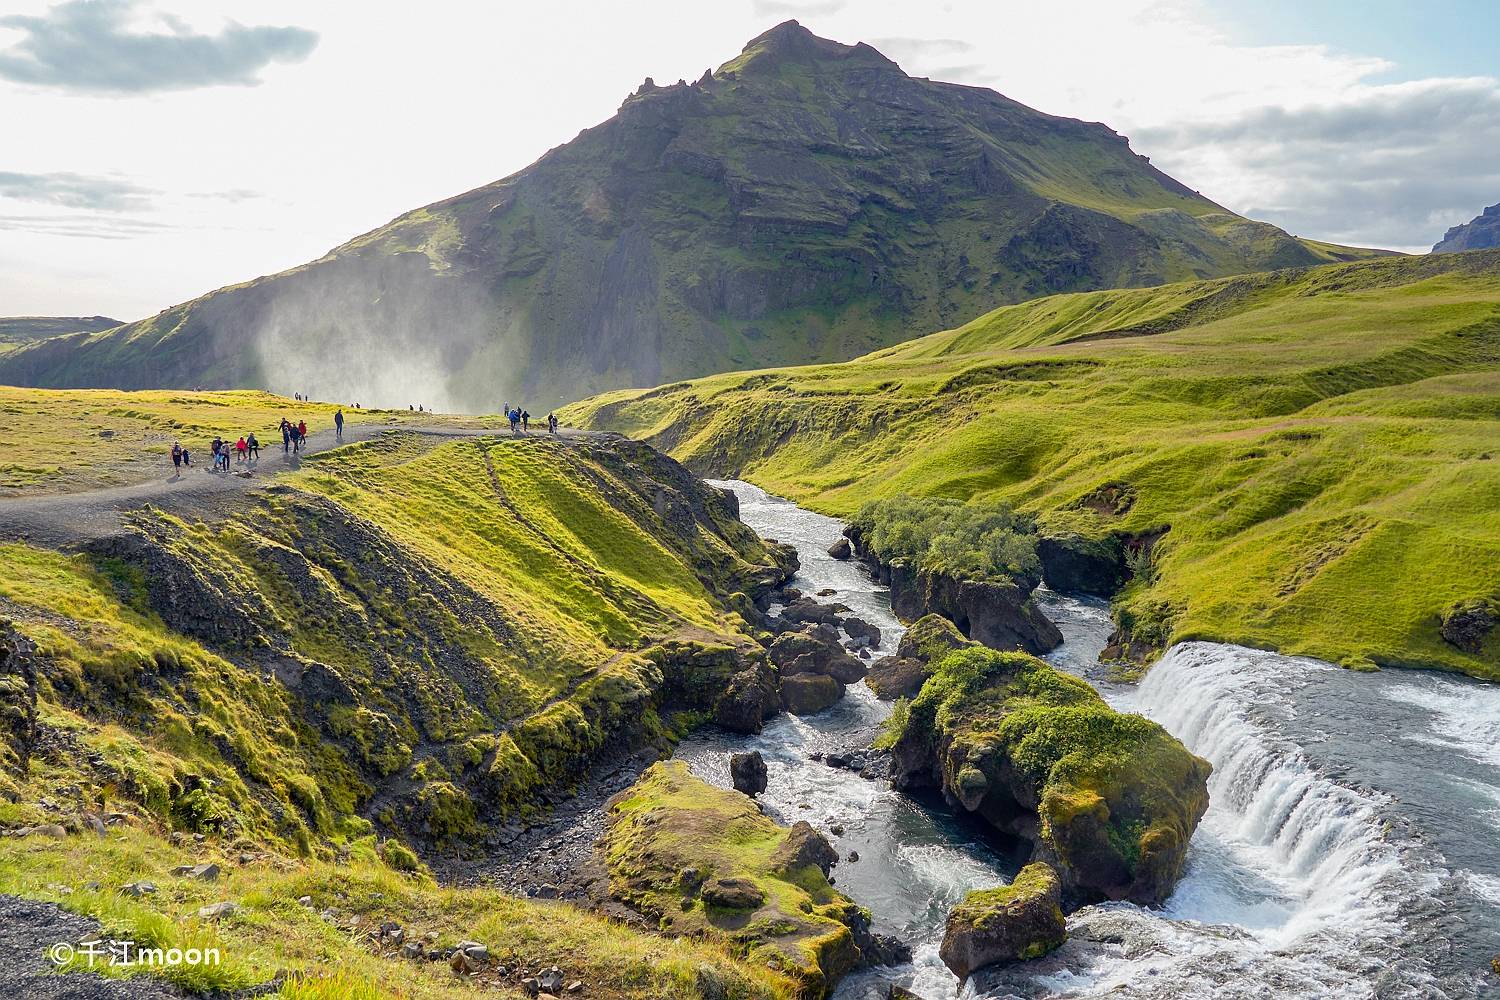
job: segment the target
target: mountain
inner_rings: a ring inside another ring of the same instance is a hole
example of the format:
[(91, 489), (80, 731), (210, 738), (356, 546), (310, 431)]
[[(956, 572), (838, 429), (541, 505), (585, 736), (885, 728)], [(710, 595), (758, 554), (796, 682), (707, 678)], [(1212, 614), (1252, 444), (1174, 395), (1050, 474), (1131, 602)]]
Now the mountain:
[(1168, 282), (1321, 262), (1371, 254), (1297, 239), (1275, 227), (1239, 217), (1160, 172), (1107, 126), (1043, 114), (988, 90), (913, 78), (872, 47), (825, 41), (790, 20), (753, 39), (739, 56), (695, 82), (658, 87), (649, 79), (605, 122), (501, 181), (410, 212), (302, 267), (214, 292), (118, 330), (59, 338), (17, 352), (0, 363), (0, 381), (62, 387), (264, 387), (322, 398), (493, 412), (502, 400), (522, 399), (535, 412), (605, 389), (655, 384), (728, 369), (842, 359), (900, 341), (914, 332), (951, 326), (997, 305), (1057, 292)]
[(1433, 254), (1500, 247), (1500, 203), (1486, 208), (1479, 216), (1469, 222), (1450, 228), (1439, 242), (1432, 249)]
[[(848, 516), (870, 499), (901, 495), (1005, 500), (1036, 519), (1061, 556), (1043, 567), (1054, 589), (1111, 591), (1133, 576), (1112, 603), (1123, 648), (1150, 648), (1186, 639), (1211, 639), (1320, 657), (1358, 667), (1396, 665), (1450, 669), (1500, 681), (1500, 262), (1500, 250), (1385, 259), (1138, 289), (1054, 296), (999, 309), (969, 323), (846, 363), (720, 375), (652, 390), (613, 392), (565, 411), (568, 423), (628, 433), (670, 453), (700, 474), (744, 479), (826, 513)], [(1078, 568), (1101, 563), (1096, 585), (1080, 585)]]
[(123, 325), (122, 321), (103, 316), (83, 317), (45, 317), (24, 316), (20, 317), (0, 317), (0, 352), (13, 345), (29, 343), (68, 333), (81, 332), (98, 332)]

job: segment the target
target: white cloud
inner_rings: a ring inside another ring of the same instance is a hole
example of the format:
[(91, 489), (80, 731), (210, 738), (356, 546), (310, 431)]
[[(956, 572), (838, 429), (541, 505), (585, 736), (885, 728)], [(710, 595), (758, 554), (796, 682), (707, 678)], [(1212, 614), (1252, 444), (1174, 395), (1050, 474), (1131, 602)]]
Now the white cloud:
[(227, 84), (252, 85), (259, 82), (259, 74), (270, 62), (294, 62), (306, 58), (317, 44), (317, 34), (299, 27), (248, 27), (232, 22), (213, 34), (195, 34), (184, 20), (166, 13), (157, 18), (168, 31), (132, 30), (131, 21), (139, 6), (136, 0), (65, 0), (40, 15), (0, 16), (0, 27), (18, 31), (22, 37), (0, 52), (0, 77), (19, 83), (85, 93), (135, 94)]

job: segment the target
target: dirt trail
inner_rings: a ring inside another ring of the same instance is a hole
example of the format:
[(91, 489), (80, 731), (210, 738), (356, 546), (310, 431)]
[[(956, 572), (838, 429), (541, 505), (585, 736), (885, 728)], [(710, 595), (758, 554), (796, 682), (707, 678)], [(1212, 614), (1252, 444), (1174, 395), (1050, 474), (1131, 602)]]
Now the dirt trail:
[(342, 442), (331, 429), (310, 434), (299, 454), (288, 454), (272, 445), (262, 446), (260, 459), (251, 465), (231, 464), (231, 474), (209, 472), (211, 458), (205, 454), (195, 455), (194, 466), (179, 473), (133, 485), (62, 494), (0, 498), (0, 540), (20, 540), (53, 548), (111, 534), (120, 528), (121, 514), (150, 504), (172, 513), (206, 515), (222, 512), (248, 494), (273, 484), (281, 474), (300, 470), (303, 458), (377, 438), (389, 431), (443, 438), (491, 437), (500, 441), (557, 440), (572, 442), (606, 436), (596, 432), (562, 429), (555, 435), (535, 430), (524, 436), (514, 436), (507, 430), (436, 426), (419, 427), (361, 424), (346, 426)]

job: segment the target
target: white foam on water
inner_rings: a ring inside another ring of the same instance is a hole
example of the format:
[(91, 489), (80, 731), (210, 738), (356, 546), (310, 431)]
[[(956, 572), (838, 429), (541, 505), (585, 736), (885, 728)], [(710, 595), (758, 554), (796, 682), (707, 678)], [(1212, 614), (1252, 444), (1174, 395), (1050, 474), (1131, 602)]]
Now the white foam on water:
[(1391, 684), (1382, 691), (1385, 696), (1396, 701), (1420, 707), (1431, 713), (1432, 724), (1430, 732), (1407, 734), (1407, 738), (1455, 750), (1476, 761), (1500, 768), (1500, 687), (1475, 683), (1461, 683), (1444, 677), (1423, 677)]
[[(1155, 911), (1120, 903), (1085, 908), (1069, 919), (1073, 940), (1051, 956), (965, 985), (960, 997), (1090, 997), (1213, 1000), (1270, 997), (1365, 1000), (1372, 995), (1405, 996), (1389, 989), (1401, 908), (1434, 881), (1432, 872), (1404, 872), (1400, 852), (1383, 835), (1382, 797), (1349, 789), (1322, 775), (1262, 711), (1272, 704), (1283, 719), (1296, 714), (1287, 692), (1330, 665), (1227, 645), (1193, 642), (1172, 648), (1135, 690), (1106, 684), (1102, 692), (1119, 708), (1152, 717), (1213, 765), (1210, 808), (1194, 837), (1183, 879), (1164, 909)], [(823, 739), (816, 718), (773, 722), (750, 746), (761, 745), (773, 767), (787, 765), (770, 797), (795, 819), (838, 814), (849, 829), (878, 839), (865, 844), (889, 860), (889, 885), (864, 884), (863, 889), (905, 914), (914, 963), (905, 969), (858, 973), (840, 985), (839, 997), (884, 997), (883, 980), (892, 975), (926, 997), (953, 996), (955, 980), (937, 956), (943, 916), (968, 889), (999, 883), (1002, 876), (969, 846), (939, 841), (931, 826), (909, 843), (900, 805), (846, 775), (828, 775), (793, 761)], [(742, 518), (762, 535), (797, 544), (804, 568), (794, 583), (805, 590), (836, 589), (836, 597), (885, 630), (888, 650), (900, 632), (883, 594), (855, 565), (826, 556), (842, 525), (745, 484), (720, 482), (740, 495)], [(1043, 592), (1038, 600), (1069, 638), (1054, 660), (1063, 669), (1091, 668), (1111, 626), (1105, 604)], [(1435, 737), (1477, 749), (1490, 731), (1476, 726), (1473, 712), (1424, 689), (1417, 694), (1439, 721)], [(1476, 895), (1500, 894), (1500, 879), (1468, 874)], [(849, 690), (849, 707), (874, 699), (858, 684)], [(1421, 980), (1421, 963), (1398, 974), (1403, 983)], [(812, 815), (787, 808), (800, 800), (813, 803)], [(1481, 717), (1500, 725), (1500, 691), (1493, 714)], [(835, 808), (828, 799), (851, 798)]]
[(1032, 982), (1047, 996), (1185, 997), (1268, 996), (1310, 998), (1371, 996), (1377, 956), (1401, 930), (1397, 904), (1412, 881), (1404, 876), (1398, 851), (1382, 836), (1381, 798), (1351, 790), (1319, 775), (1296, 747), (1256, 720), (1254, 709), (1278, 697), (1306, 671), (1332, 669), (1329, 665), (1226, 645), (1194, 642), (1172, 648), (1134, 691), (1111, 691), (1116, 707), (1152, 717), (1213, 765), (1209, 810), (1194, 837), (1183, 879), (1161, 912), (1121, 904), (1091, 908), (1076, 915), (1086, 942), (1101, 919), (1115, 929), (1101, 940), (1133, 939), (1135, 948), (1070, 944)]

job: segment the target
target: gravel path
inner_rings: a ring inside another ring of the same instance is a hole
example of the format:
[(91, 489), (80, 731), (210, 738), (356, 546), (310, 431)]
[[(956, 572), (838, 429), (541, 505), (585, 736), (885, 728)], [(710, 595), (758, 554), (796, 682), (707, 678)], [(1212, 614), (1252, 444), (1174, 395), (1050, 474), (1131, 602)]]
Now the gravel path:
[[(112, 534), (120, 529), (120, 514), (150, 504), (173, 513), (208, 515), (220, 513), (244, 496), (273, 482), (279, 475), (300, 469), (302, 457), (376, 438), (389, 431), (443, 438), (494, 437), (504, 441), (513, 438), (508, 430), (432, 426), (421, 427), (357, 424), (346, 427), (343, 440), (337, 440), (332, 429), (310, 434), (301, 455), (289, 455), (268, 445), (262, 448), (262, 458), (252, 466), (233, 465), (229, 475), (208, 472), (207, 455), (200, 455), (193, 468), (171, 476), (128, 486), (66, 494), (29, 496), (0, 499), (0, 540), (20, 540), (54, 548)], [(556, 435), (533, 431), (526, 438), (572, 441), (601, 437), (595, 432), (563, 429)]]
[(64, 942), (75, 945), (102, 937), (100, 925), (94, 920), (70, 913), (53, 904), (0, 894), (0, 995), (26, 1000), (181, 1000), (184, 995), (174, 988), (144, 976), (113, 980), (90, 972), (57, 975), (47, 953), (54, 944)]

